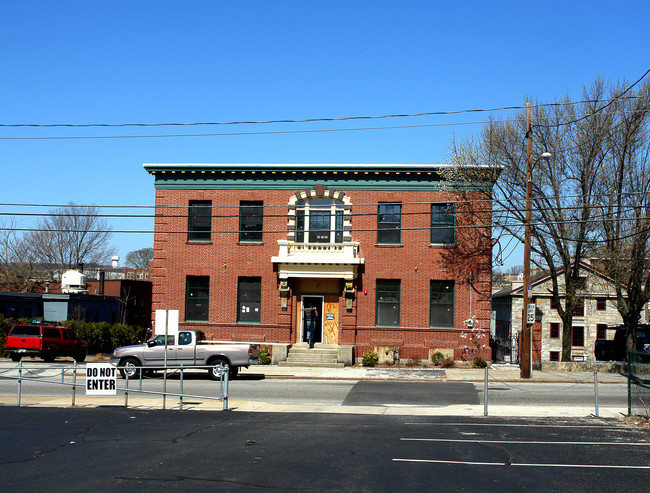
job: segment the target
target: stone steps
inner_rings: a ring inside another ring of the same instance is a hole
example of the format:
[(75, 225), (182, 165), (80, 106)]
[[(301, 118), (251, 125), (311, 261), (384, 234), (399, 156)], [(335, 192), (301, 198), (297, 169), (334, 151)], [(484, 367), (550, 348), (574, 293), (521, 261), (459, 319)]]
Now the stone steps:
[(344, 363), (339, 363), (337, 359), (338, 355), (338, 348), (320, 347), (309, 348), (305, 345), (298, 345), (290, 347), (286, 360), (278, 362), (278, 366), (311, 367), (336, 368), (340, 368), (344, 367)]

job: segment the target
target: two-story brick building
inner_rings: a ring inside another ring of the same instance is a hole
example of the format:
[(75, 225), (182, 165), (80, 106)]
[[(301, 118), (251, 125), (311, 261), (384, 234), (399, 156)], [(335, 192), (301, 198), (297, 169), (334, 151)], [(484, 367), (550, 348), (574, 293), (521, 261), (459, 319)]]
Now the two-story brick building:
[(349, 353), (357, 361), (368, 349), (398, 348), (402, 359), (427, 359), (437, 350), (457, 359), (490, 358), (489, 337), (491, 278), (491, 201), (485, 199), (493, 184), (489, 180), (453, 181), (447, 165), (333, 164), (145, 164), (144, 168), (155, 178), (156, 208), (153, 271), (153, 309), (178, 309), (181, 327), (203, 329), (210, 338), (304, 346), (306, 339), (304, 309), (317, 308), (316, 346), (353, 348)]

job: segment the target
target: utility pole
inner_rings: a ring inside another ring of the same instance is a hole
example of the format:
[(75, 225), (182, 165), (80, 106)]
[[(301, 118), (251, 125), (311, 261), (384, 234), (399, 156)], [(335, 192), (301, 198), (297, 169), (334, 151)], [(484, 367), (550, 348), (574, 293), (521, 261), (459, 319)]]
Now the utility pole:
[(532, 127), (531, 120), (532, 110), (531, 103), (527, 102), (526, 107), (527, 129), (526, 133), (527, 147), (526, 193), (525, 228), (524, 244), (523, 285), (522, 332), (522, 359), (520, 367), (520, 378), (531, 378), (532, 374), (532, 325), (528, 325), (527, 308), (530, 301), (529, 295), (530, 279), (531, 234), (532, 208), (532, 167), (533, 163), (532, 152), (533, 148), (532, 137)]

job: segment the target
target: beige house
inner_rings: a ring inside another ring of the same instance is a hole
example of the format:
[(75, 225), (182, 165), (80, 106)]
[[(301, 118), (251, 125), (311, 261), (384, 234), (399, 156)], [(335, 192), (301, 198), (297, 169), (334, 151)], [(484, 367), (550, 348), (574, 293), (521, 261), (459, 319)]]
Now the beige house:
[[(581, 261), (579, 274), (581, 279), (579, 294), (584, 300), (574, 314), (572, 322), (572, 358), (577, 361), (586, 360), (594, 360), (594, 345), (597, 340), (613, 339), (615, 327), (623, 323), (616, 307), (616, 298), (614, 285), (612, 280), (597, 270), (591, 263)], [(533, 327), (533, 362), (556, 361), (560, 359), (562, 347), (562, 322), (552, 298), (552, 281), (550, 276), (541, 276), (532, 281), (532, 300), (536, 305), (536, 321)], [(518, 349), (517, 342), (522, 326), (523, 300), (523, 288), (521, 282), (515, 282), (512, 287), (494, 293), (492, 297), (492, 308), (496, 324), (494, 338), (497, 348), (511, 346), (510, 358), (506, 351), (502, 350), (504, 360), (513, 362), (517, 359)], [(560, 275), (558, 279), (561, 297), (564, 292), (564, 278)], [(642, 318), (646, 321), (648, 314), (644, 312)]]

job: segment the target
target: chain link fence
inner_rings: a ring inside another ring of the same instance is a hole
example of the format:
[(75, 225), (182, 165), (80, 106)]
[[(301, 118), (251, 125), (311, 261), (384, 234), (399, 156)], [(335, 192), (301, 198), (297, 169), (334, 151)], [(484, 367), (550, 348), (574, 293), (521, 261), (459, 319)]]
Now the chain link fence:
[(642, 351), (628, 350), (627, 356), (628, 366), (628, 414), (633, 414), (648, 417), (650, 417), (650, 352)]

